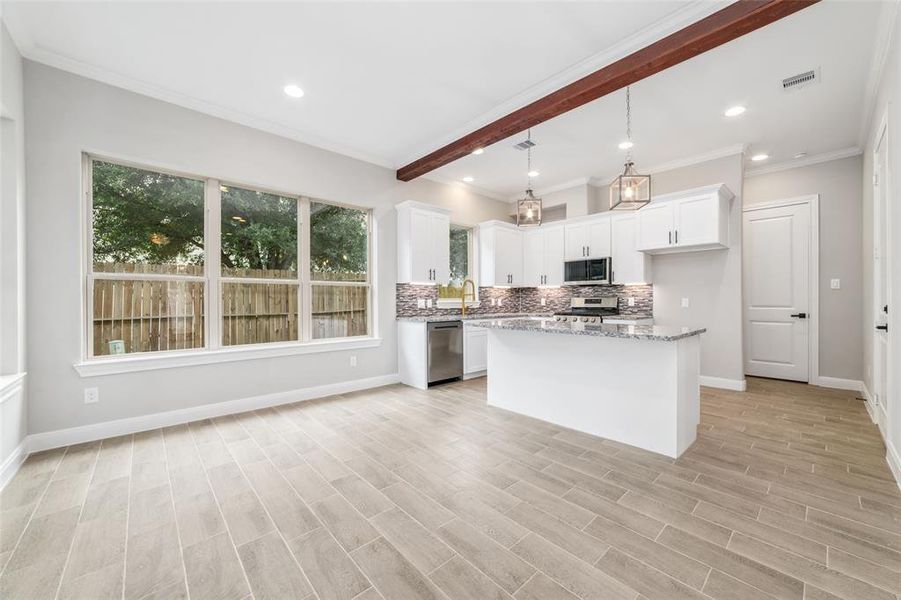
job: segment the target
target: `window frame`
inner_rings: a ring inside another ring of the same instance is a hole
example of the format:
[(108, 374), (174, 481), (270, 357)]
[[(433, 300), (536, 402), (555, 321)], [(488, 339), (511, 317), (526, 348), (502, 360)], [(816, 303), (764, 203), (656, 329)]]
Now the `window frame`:
[[(82, 339), (80, 360), (72, 366), (83, 377), (184, 366), (371, 347), (380, 345), (375, 307), (374, 211), (370, 208), (332, 202), (295, 193), (289, 193), (254, 184), (245, 184), (235, 180), (201, 176), (172, 169), (86, 151), (82, 155), (82, 310)], [(204, 275), (93, 272), (93, 164), (97, 161), (202, 181), (204, 185)], [(203, 283), (204, 299), (204, 345), (198, 348), (175, 350), (162, 350), (115, 355), (94, 355), (93, 295), (94, 283), (97, 279), (184, 281)], [(243, 278), (221, 275), (221, 195), (220, 184), (297, 199), (298, 207), (298, 274), (297, 279)], [(225, 346), (222, 342), (223, 326), (222, 297), (223, 284), (230, 282), (297, 285), (299, 339), (281, 342), (267, 342)], [(365, 212), (367, 220), (367, 278), (360, 282), (312, 282), (310, 275), (310, 206), (312, 202), (344, 207)], [(312, 340), (311, 294), (313, 283), (365, 286), (367, 293), (367, 331), (366, 335)]]
[[(480, 307), (480, 291), (478, 267), (478, 226), (455, 223), (450, 223), (450, 228), (462, 229), (468, 231), (468, 260), (469, 270), (468, 279), (471, 279), (475, 285), (475, 299), (466, 301), (466, 308), (472, 307), (475, 308)], [(459, 298), (444, 298), (438, 297), (435, 304), (439, 308), (462, 308), (462, 303)]]

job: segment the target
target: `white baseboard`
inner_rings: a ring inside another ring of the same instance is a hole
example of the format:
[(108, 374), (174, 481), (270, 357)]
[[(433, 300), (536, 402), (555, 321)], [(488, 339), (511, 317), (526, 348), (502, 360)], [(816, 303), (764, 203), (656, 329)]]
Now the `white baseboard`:
[(892, 443), (888, 442), (886, 444), (886, 459), (897, 484), (900, 490), (901, 488), (901, 456)]
[(740, 380), (700, 375), (699, 379), (700, 385), (704, 386), (737, 391), (745, 391), (747, 387), (747, 383), (745, 379)]
[(822, 387), (856, 391), (863, 393), (865, 387), (863, 382), (860, 380), (847, 379), (823, 376), (819, 376), (812, 384)]
[(19, 468), (27, 456), (26, 448), (28, 440), (27, 436), (11, 453), (0, 467), (0, 489), (1, 491), (17, 472)]
[(400, 382), (399, 375), (392, 374), (369, 378), (286, 391), (147, 415), (28, 435), (26, 447), (29, 453), (143, 431), (258, 409), (383, 386)]

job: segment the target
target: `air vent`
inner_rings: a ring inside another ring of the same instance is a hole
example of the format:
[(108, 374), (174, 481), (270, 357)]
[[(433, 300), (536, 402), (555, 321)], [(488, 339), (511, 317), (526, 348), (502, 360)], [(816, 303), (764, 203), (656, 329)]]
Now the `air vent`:
[(782, 80), (782, 87), (784, 91), (791, 91), (814, 84), (819, 80), (817, 70), (809, 70), (809, 71), (786, 78)]
[(514, 145), (514, 148), (521, 150), (526, 150), (536, 145), (536, 143), (528, 139)]

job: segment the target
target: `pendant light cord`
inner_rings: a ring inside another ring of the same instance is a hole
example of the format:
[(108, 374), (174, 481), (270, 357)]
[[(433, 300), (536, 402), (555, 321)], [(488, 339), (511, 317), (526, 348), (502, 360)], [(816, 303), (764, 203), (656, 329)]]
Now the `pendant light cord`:
[[(531, 144), (527, 149), (527, 157), (528, 169), (527, 173), (528, 181), (527, 189), (531, 190), (531, 178), (532, 180), (531, 174), (532, 170), (531, 169)], [(527, 135), (527, 140), (531, 143), (531, 130), (529, 127)]]
[(627, 148), (626, 163), (631, 162), (632, 158), (632, 142), (631, 119), (630, 87), (631, 86), (626, 86), (626, 112), (627, 126), (626, 128), (627, 140), (630, 144), (628, 150)]

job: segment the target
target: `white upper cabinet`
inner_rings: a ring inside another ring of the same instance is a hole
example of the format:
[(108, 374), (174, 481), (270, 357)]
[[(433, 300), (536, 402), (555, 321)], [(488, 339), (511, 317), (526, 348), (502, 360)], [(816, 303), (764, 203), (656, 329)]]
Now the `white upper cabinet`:
[(609, 216), (605, 216), (568, 223), (564, 226), (565, 246), (565, 260), (577, 260), (585, 258), (602, 258), (611, 256), (611, 226)]
[(480, 279), (479, 286), (523, 286), (523, 235), (521, 230), (514, 225), (499, 221), (490, 221), (479, 225), (479, 247)]
[(734, 195), (725, 185), (721, 184), (656, 197), (650, 204), (637, 211), (638, 235), (637, 250), (648, 253), (669, 253), (724, 248), (729, 247), (729, 207)]
[(562, 227), (550, 227), (544, 226), (539, 229), (528, 231), (523, 234), (523, 286), (533, 287), (543, 285), (563, 285), (564, 239), (564, 232)]
[(449, 257), (450, 211), (417, 202), (408, 201), (397, 205), (398, 219), (398, 248), (397, 283), (418, 283), (425, 284), (446, 283), (449, 278)]
[(615, 214), (611, 219), (613, 284), (624, 284), (651, 283), (651, 256), (637, 250), (637, 215), (632, 213)]

